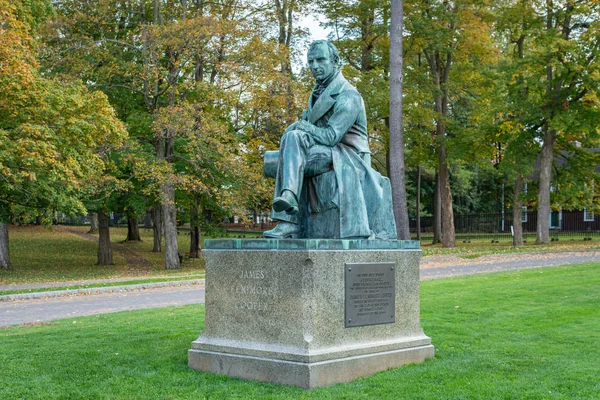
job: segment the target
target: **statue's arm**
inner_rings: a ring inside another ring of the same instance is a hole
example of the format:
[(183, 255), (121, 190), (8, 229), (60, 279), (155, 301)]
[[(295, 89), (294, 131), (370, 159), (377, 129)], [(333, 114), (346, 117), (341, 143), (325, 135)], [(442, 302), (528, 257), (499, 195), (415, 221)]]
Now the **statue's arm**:
[(288, 133), (287, 132), (297, 128), (298, 124), (299, 121), (308, 121), (308, 112), (307, 110), (303, 110), (300, 118), (298, 122), (295, 122), (290, 125), (285, 129), (284, 133)]
[(332, 147), (339, 143), (343, 137), (357, 120), (362, 104), (360, 96), (357, 92), (347, 91), (339, 95), (334, 106), (334, 111), (324, 128), (318, 127), (306, 121), (299, 121), (295, 127), (307, 131), (313, 138), (317, 142), (324, 145)]

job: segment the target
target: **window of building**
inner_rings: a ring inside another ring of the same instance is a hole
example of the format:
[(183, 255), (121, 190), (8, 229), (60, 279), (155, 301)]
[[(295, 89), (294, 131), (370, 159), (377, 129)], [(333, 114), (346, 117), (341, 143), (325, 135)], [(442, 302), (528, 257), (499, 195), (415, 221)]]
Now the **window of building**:
[(549, 216), (550, 220), (550, 228), (553, 229), (560, 229), (562, 226), (562, 210), (557, 211), (559, 212), (551, 212)]
[(521, 222), (527, 222), (528, 220), (527, 207), (523, 205), (522, 210)]
[(596, 219), (595, 218), (594, 212), (589, 212), (585, 207), (583, 211), (584, 215), (584, 221), (587, 222), (592, 222)]

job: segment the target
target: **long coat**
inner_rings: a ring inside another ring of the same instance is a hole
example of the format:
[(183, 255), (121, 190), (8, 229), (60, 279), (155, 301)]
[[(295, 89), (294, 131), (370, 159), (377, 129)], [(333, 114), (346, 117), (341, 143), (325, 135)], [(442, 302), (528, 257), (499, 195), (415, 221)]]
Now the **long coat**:
[(314, 103), (312, 94), (303, 117), (320, 129), (319, 143), (332, 147), (333, 173), (327, 173), (308, 180), (309, 213), (323, 212), (334, 207), (339, 209), (339, 238), (397, 239), (396, 230), (393, 213), (390, 181), (371, 168), (367, 131), (367, 123), (364, 103), (359, 93), (339, 72)]

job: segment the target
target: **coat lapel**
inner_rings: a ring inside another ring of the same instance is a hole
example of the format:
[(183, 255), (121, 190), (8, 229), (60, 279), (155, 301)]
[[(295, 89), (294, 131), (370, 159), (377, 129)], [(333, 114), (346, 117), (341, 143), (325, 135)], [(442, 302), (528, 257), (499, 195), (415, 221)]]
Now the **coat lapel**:
[(327, 87), (319, 97), (313, 106), (311, 108), (312, 92), (311, 95), (311, 99), (309, 99), (309, 121), (314, 124), (318, 120), (335, 104), (336, 100), (331, 96), (338, 94), (346, 81), (340, 72), (335, 78)]
[(314, 124), (315, 124), (317, 120), (321, 118), (335, 103), (335, 101), (327, 91), (327, 88), (326, 91), (322, 93), (313, 107), (310, 114), (309, 121)]

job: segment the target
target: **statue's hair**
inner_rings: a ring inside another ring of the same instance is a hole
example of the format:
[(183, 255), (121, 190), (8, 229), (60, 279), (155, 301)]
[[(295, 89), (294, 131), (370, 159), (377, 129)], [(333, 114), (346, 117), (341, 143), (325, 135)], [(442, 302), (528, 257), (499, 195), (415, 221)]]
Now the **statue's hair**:
[(317, 46), (321, 44), (323, 44), (327, 46), (329, 50), (330, 55), (333, 61), (336, 65), (339, 65), (340, 58), (338, 49), (329, 41), (327, 40), (315, 40), (310, 44), (309, 51), (311, 51)]

